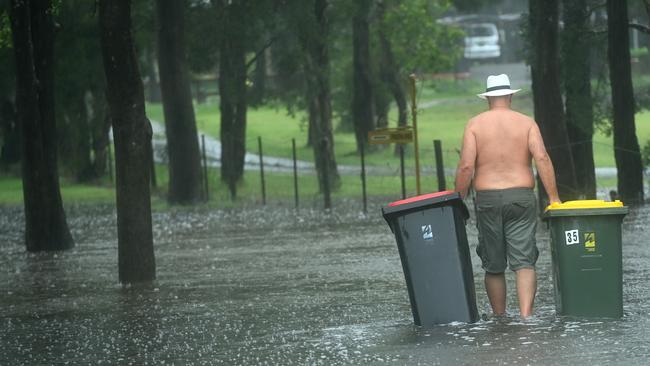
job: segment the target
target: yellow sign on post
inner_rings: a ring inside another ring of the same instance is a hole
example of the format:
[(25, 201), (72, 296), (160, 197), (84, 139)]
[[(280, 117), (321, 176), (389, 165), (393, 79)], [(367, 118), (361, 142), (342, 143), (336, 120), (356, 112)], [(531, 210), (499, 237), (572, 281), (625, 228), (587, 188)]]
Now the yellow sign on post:
[(400, 127), (396, 128), (387, 128), (379, 129), (372, 131), (368, 132), (368, 144), (390, 144), (394, 143), (399, 144), (403, 144), (410, 143), (414, 141), (414, 135), (412, 127)]

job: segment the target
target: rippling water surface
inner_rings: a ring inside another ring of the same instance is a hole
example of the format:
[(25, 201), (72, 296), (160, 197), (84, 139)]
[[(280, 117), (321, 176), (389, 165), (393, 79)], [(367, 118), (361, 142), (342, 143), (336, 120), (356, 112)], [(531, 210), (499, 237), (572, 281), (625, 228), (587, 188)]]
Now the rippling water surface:
[[(67, 213), (77, 245), (73, 251), (35, 255), (24, 252), (22, 209), (0, 207), (0, 365), (71, 364), (222, 364), (226, 365), (357, 364), (506, 364), (511, 365), (544, 364), (552, 365), (647, 364), (650, 353), (650, 235), (646, 229), (650, 214), (650, 206), (635, 209), (625, 218), (623, 239), (624, 317), (618, 320), (602, 319), (573, 319), (557, 317), (554, 311), (548, 231), (540, 224), (538, 275), (539, 288), (534, 319), (523, 322), (518, 319), (513, 276), (508, 273), (509, 311), (514, 315), (505, 319), (483, 320), (473, 324), (454, 323), (425, 330), (413, 326), (404, 279), (394, 238), (379, 213), (379, 205), (371, 206), (371, 215), (363, 216), (351, 202), (340, 202), (333, 213), (308, 210), (295, 211), (282, 208), (249, 208), (223, 211), (195, 208), (154, 214), (157, 280), (152, 286), (123, 288), (117, 281), (116, 217), (112, 207), (72, 207)], [(472, 219), (467, 225), (480, 313), (490, 313), (479, 262), (474, 253), (476, 232)]]

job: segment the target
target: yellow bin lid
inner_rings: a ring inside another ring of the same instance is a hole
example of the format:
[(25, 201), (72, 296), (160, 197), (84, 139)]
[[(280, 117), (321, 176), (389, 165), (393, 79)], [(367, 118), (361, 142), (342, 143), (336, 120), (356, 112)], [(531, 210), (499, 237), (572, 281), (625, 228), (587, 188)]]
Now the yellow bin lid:
[(574, 210), (579, 209), (590, 209), (609, 208), (613, 208), (624, 207), (623, 203), (619, 199), (612, 202), (601, 200), (575, 200), (561, 203), (554, 203), (546, 207), (546, 211), (553, 210), (566, 210), (570, 209)]

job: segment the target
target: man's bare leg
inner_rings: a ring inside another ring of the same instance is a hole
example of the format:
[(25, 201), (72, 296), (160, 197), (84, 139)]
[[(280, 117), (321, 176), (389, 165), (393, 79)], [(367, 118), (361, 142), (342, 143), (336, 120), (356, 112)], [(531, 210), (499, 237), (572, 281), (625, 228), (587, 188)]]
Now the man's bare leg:
[(532, 268), (525, 268), (516, 271), (516, 280), (518, 299), (519, 299), (520, 315), (523, 319), (532, 315), (534, 299), (536, 292), (536, 271)]
[(504, 315), (506, 308), (506, 288), (505, 273), (500, 273), (496, 274), (485, 272), (485, 285), (487, 293), (494, 315)]

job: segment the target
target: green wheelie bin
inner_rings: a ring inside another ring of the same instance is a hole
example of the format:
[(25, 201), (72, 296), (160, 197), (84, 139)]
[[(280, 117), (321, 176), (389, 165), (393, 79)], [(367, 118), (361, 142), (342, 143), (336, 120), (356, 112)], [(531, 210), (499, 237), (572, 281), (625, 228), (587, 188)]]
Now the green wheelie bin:
[(600, 200), (579, 200), (552, 204), (547, 207), (543, 216), (549, 225), (551, 240), (551, 247), (556, 313), (560, 315), (584, 317), (594, 317), (617, 318), (623, 316), (622, 281), (622, 246), (621, 223), (628, 210), (620, 201), (608, 202)]

